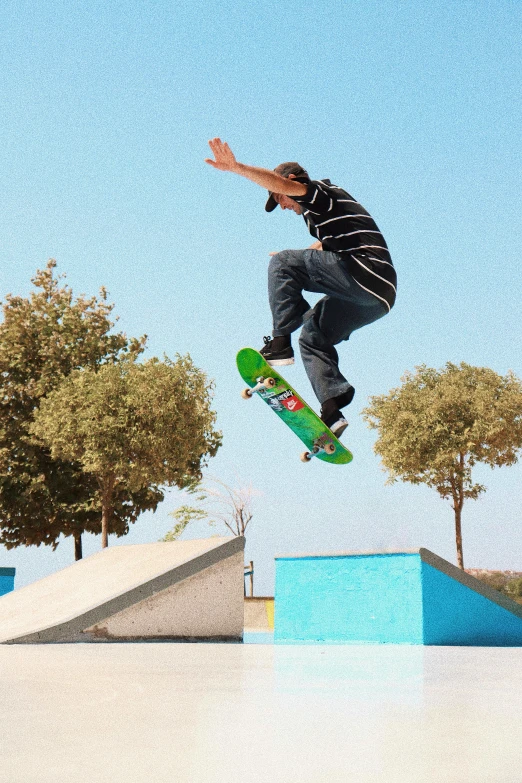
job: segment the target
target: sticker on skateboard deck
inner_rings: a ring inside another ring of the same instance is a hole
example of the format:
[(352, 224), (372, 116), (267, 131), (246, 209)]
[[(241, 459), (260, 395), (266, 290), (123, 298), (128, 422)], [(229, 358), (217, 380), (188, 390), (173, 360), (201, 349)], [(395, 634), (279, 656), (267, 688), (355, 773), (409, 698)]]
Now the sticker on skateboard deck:
[(250, 399), (255, 394), (261, 397), (299, 438), (308, 448), (301, 456), (301, 461), (308, 462), (314, 457), (335, 464), (347, 464), (353, 459), (353, 455), (336, 437), (302, 398), (279, 373), (279, 368), (270, 366), (259, 352), (250, 348), (242, 348), (237, 355), (236, 362), (241, 376), (248, 386), (242, 393), (243, 399)]

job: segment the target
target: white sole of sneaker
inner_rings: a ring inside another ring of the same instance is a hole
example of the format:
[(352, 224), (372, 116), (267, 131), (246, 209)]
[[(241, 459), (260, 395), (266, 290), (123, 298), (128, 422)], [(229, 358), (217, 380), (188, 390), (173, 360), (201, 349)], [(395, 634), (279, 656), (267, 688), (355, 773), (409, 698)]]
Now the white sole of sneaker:
[(271, 366), (285, 366), (294, 364), (295, 362), (294, 358), (289, 358), (285, 359), (267, 360), (267, 363)]
[(344, 419), (340, 419), (334, 423), (330, 429), (334, 435), (338, 438), (344, 433), (348, 426), (348, 422)]

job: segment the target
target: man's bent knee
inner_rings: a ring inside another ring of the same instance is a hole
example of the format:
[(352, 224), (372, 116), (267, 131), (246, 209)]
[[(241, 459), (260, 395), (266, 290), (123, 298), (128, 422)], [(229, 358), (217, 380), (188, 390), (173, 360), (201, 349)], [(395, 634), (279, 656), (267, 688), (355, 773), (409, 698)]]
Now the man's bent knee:
[(329, 347), (330, 343), (326, 337), (321, 331), (314, 317), (313, 311), (310, 311), (309, 317), (305, 318), (299, 338), (299, 343), (301, 350), (306, 350), (310, 348), (322, 348)]

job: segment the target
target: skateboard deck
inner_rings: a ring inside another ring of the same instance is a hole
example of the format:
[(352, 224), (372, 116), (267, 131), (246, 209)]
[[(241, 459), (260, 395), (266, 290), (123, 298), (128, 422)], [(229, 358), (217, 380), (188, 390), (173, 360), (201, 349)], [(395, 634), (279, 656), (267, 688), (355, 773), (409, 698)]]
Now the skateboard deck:
[(259, 352), (250, 348), (243, 348), (238, 352), (236, 360), (239, 373), (248, 386), (241, 395), (246, 399), (251, 398), (256, 392), (301, 440), (308, 449), (301, 456), (302, 461), (308, 461), (314, 457), (335, 464), (345, 464), (352, 461), (353, 455), (335, 436), (303, 399), (281, 375), (278, 367), (271, 367)]

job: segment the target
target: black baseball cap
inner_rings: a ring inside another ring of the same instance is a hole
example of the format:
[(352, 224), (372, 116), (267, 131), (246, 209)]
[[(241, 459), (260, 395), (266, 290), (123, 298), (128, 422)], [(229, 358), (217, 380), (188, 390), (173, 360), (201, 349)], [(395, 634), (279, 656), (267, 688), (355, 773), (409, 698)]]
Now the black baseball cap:
[[(286, 162), (278, 165), (274, 170), (275, 173), (286, 178), (291, 174), (293, 174), (298, 178), (304, 178), (309, 180), (308, 172), (296, 162)], [(265, 211), (270, 212), (274, 210), (277, 206), (277, 201), (273, 198), (273, 193), (269, 191), (269, 197), (265, 206)]]

